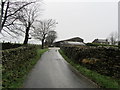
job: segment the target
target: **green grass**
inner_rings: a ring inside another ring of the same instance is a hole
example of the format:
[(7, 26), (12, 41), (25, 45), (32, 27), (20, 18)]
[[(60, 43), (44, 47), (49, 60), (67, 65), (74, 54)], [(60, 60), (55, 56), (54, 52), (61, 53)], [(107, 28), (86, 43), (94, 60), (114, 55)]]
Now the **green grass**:
[[(34, 66), (40, 58), (42, 54), (48, 50), (49, 49), (41, 49), (37, 48), (36, 53), (37, 51), (37, 56), (36, 54), (35, 58), (31, 59), (31, 62), (26, 62), (27, 64), (27, 69), (26, 66), (22, 67), (21, 66), (21, 70), (20, 75), (22, 75), (18, 77), (20, 78), (16, 78), (15, 76), (15, 81), (11, 83), (10, 84), (9, 88), (22, 88), (23, 86), (24, 80), (25, 80), (27, 76), (30, 71)], [(13, 71), (17, 73), (19, 72)], [(8, 72), (7, 72), (8, 74), (10, 73)]]
[(120, 85), (118, 84), (120, 81), (118, 80), (116, 80), (110, 77), (102, 75), (98, 73), (88, 69), (86, 67), (80, 66), (80, 64), (75, 63), (75, 62), (67, 57), (62, 50), (59, 50), (60, 53), (66, 61), (70, 63), (73, 67), (79, 71), (80, 73), (89, 78), (97, 84), (99, 85), (97, 86), (100, 86), (102, 88), (116, 88), (120, 89)]

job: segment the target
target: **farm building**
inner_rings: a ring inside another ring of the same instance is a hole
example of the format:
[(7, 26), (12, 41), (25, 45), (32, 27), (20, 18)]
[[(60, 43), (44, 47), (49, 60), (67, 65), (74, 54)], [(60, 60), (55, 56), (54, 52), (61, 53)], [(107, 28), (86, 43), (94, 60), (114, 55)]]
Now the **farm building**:
[(104, 44), (109, 44), (108, 39), (96, 39), (91, 43), (95, 43)]
[(78, 37), (74, 37), (76, 38), (67, 39), (67, 40), (58, 41), (54, 43), (54, 46), (60, 47), (62, 45), (85, 45), (83, 41), (84, 40)]

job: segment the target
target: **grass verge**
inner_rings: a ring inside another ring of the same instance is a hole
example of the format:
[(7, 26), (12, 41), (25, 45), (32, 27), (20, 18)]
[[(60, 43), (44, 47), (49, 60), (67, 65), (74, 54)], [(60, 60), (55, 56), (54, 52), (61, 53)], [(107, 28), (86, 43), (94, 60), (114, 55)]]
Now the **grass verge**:
[[(18, 77), (20, 78), (15, 77), (16, 80), (14, 82), (10, 83), (9, 89), (10, 88), (22, 88), (23, 87), (23, 83), (25, 79), (30, 71), (40, 58), (42, 54), (48, 50), (49, 49), (41, 49), (37, 48), (36, 50), (37, 54), (35, 57), (36, 58), (31, 59), (31, 62), (26, 62), (27, 64), (27, 69), (26, 66), (22, 67), (21, 68), (20, 75), (22, 75)], [(19, 72), (13, 71), (17, 73)], [(9, 73), (9, 72), (8, 71), (8, 73)], [(3, 89), (4, 89), (4, 88), (3, 87)]]
[(82, 66), (80, 66), (80, 64), (75, 63), (75, 62), (67, 57), (62, 50), (59, 50), (60, 53), (67, 62), (69, 63), (82, 74), (87, 77), (89, 78), (97, 84), (99, 85), (97, 86), (100, 86), (102, 88), (116, 88), (120, 89), (119, 80), (116, 80), (110, 77), (102, 75), (98, 73), (88, 69)]

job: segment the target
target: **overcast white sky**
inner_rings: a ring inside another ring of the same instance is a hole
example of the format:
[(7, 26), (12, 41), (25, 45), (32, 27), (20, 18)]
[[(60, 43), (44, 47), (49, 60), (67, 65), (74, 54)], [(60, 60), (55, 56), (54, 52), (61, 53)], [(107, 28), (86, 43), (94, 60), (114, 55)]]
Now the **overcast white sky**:
[[(104, 39), (108, 37), (111, 32), (118, 31), (118, 1), (120, 0), (43, 0), (44, 4), (42, 5), (44, 9), (42, 16), (40, 16), (41, 19), (46, 18), (50, 19), (48, 18), (56, 19), (58, 23), (57, 28), (56, 26), (56, 30), (58, 34), (57, 42), (59, 40), (69, 39), (68, 38), (76, 37), (76, 36), (84, 39), (85, 42), (91, 42), (95, 39), (97, 38)], [(34, 42), (34, 40), (29, 41), (32, 42)]]
[(65, 39), (77, 36), (83, 38), (85, 42), (90, 42), (94, 40), (96, 38), (103, 38), (103, 39), (108, 37), (110, 33), (118, 30), (118, 0), (44, 0), (45, 2), (45, 6), (44, 4), (45, 9), (44, 13), (43, 18), (52, 18), (57, 20), (58, 22), (58, 24), (56, 30), (58, 34), (58, 38), (57, 40)]

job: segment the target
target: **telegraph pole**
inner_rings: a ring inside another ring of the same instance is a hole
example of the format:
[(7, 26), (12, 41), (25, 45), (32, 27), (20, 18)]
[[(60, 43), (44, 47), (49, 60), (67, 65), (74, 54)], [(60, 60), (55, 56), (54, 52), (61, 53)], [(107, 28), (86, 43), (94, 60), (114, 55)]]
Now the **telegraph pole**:
[(118, 45), (120, 45), (120, 0), (118, 3)]

